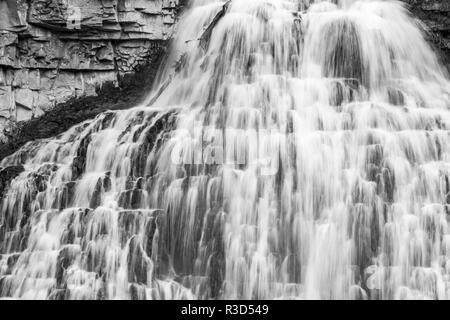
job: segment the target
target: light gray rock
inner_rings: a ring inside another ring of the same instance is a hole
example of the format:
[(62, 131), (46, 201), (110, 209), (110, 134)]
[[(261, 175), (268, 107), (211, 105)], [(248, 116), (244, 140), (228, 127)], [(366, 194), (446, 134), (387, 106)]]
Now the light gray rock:
[(41, 69), (30, 69), (24, 68), (22, 69), (18, 69), (11, 73), (13, 76), (12, 86), (18, 88), (22, 88), (36, 90), (41, 90), (41, 83), (40, 79)]
[(106, 82), (117, 86), (122, 75), (132, 73), (140, 66), (154, 61), (162, 42), (167, 41), (173, 33), (179, 0), (0, 0), (0, 128), (8, 121), (22, 121), (36, 117), (50, 110), (58, 104), (77, 97), (95, 95)]
[(19, 106), (26, 109), (30, 111), (32, 111), (36, 94), (36, 92), (29, 89), (20, 88), (20, 89), (15, 90), (15, 100), (16, 106)]

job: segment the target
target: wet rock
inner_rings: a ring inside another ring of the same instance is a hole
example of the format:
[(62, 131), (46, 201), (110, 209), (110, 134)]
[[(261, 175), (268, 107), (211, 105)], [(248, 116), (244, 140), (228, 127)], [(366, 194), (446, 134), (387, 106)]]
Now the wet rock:
[(111, 176), (111, 172), (107, 172), (105, 175), (105, 177), (103, 179), (103, 188), (105, 192), (109, 192), (111, 190), (112, 186)]
[(148, 257), (152, 257), (155, 237), (156, 232), (159, 227), (159, 220), (161, 212), (157, 210), (125, 210), (120, 212), (119, 213), (119, 218), (120, 234), (121, 244), (125, 245), (128, 240), (135, 236), (139, 235), (143, 236), (143, 247)]
[(368, 296), (364, 289), (359, 286), (355, 286), (357, 285), (350, 287), (350, 296), (352, 300), (367, 300), (368, 298)]
[(144, 178), (140, 177), (141, 178), (138, 178), (136, 182), (135, 189), (143, 189), (144, 187), (145, 182)]
[(11, 296), (11, 289), (12, 285), (11, 281), (14, 280), (9, 276), (1, 276), (0, 279), (0, 291), (2, 294), (2, 296)]
[(65, 184), (61, 192), (60, 201), (60, 205), (59, 207), (61, 210), (66, 208), (70, 206), (70, 205), (73, 201), (75, 194), (76, 182), (71, 181)]
[(413, 14), (418, 18), (423, 21), (429, 32), (427, 35), (428, 39), (442, 54), (442, 59), (450, 71), (450, 4), (448, 1), (434, 0), (401, 0), (406, 3)]
[(141, 204), (143, 199), (144, 199), (144, 190), (134, 189), (133, 190), (129, 190), (122, 192), (119, 198), (119, 206), (125, 209), (137, 209), (141, 208)]
[(131, 238), (139, 232), (140, 228), (145, 222), (145, 212), (137, 210), (138, 211), (123, 211), (119, 212), (119, 222), (121, 238), (121, 242), (123, 245)]
[(92, 194), (89, 206), (90, 208), (95, 209), (100, 206), (102, 202), (103, 186), (102, 179), (98, 179), (97, 183), (94, 190), (93, 194)]
[(160, 213), (155, 212), (153, 216), (147, 221), (145, 228), (145, 236), (146, 242), (144, 245), (144, 247), (148, 257), (153, 257), (154, 251), (154, 245), (158, 246), (157, 240), (156, 233), (158, 229), (161, 229), (159, 222), (160, 218)]
[(86, 162), (87, 152), (89, 144), (91, 141), (91, 135), (88, 135), (81, 141), (77, 150), (77, 154), (72, 163), (72, 179), (76, 180), (80, 178), (83, 174), (85, 172)]
[(16, 177), (22, 172), (24, 171), (24, 167), (22, 166), (11, 166), (13, 167), (9, 167), (1, 169), (0, 170), (0, 197), (6, 189), (10, 182), (12, 180)]
[(134, 283), (132, 283), (129, 288), (131, 299), (132, 300), (146, 300), (147, 295), (146, 294), (146, 286), (141, 285)]
[(78, 208), (73, 211), (68, 224), (61, 238), (61, 244), (72, 244), (86, 236), (87, 226), (89, 218), (91, 217), (92, 209), (86, 208)]
[(387, 202), (391, 203), (394, 201), (395, 185), (395, 177), (391, 169), (387, 168), (383, 168), (380, 173), (377, 177), (378, 192), (380, 193)]
[(388, 101), (393, 105), (397, 106), (401, 106), (405, 105), (405, 98), (403, 92), (399, 90), (391, 88), (388, 88)]
[(67, 246), (60, 250), (57, 260), (56, 269), (56, 276), (55, 274), (57, 288), (62, 289), (64, 285), (65, 270), (66, 270), (73, 264), (75, 260), (81, 252), (80, 246), (70, 245), (72, 246)]
[[(169, 131), (173, 128), (175, 124), (176, 118), (175, 116), (176, 112), (167, 112), (154, 122), (152, 126), (145, 131), (142, 132), (143, 137), (140, 137), (142, 142), (138, 149), (133, 153), (131, 163), (132, 173), (134, 177), (142, 177), (146, 174), (153, 175), (153, 172), (145, 172), (147, 165), (148, 156), (153, 149), (159, 147), (164, 141), (164, 133)], [(146, 119), (146, 122), (149, 123), (152, 119)], [(154, 168), (153, 164), (147, 167)]]
[(359, 204), (354, 207), (354, 209), (352, 213), (354, 218), (353, 221), (353, 237), (355, 244), (357, 265), (363, 270), (371, 264), (372, 259), (375, 255), (377, 246), (378, 235), (373, 227), (377, 223), (374, 215), (370, 207)]
[(147, 284), (148, 280), (148, 273), (151, 266), (151, 262), (144, 251), (138, 237), (133, 237), (129, 243), (128, 266), (128, 281), (141, 284)]
[(18, 253), (14, 254), (12, 254), (8, 256), (7, 261), (7, 269), (6, 274), (8, 275), (12, 273), (12, 271), (20, 256), (20, 254)]
[(363, 75), (365, 72), (362, 58), (360, 55), (360, 44), (361, 40), (358, 33), (357, 28), (351, 20), (344, 18), (334, 20), (326, 26), (324, 32), (327, 36), (327, 41), (322, 45), (326, 46), (326, 52), (329, 52), (324, 61), (325, 70), (324, 71), (327, 76), (335, 78), (356, 79), (361, 82), (364, 86), (369, 87), (370, 83), (363, 83)]
[(68, 296), (67, 293), (68, 293), (66, 289), (55, 289), (57, 290), (53, 290), (49, 295), (48, 299), (51, 300), (59, 301), (66, 300)]

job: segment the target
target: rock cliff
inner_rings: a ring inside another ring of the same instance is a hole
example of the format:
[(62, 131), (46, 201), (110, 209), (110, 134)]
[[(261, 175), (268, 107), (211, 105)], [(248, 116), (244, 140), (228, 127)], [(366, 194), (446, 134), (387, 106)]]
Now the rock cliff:
[(14, 122), (28, 120), (38, 117), (56, 106), (73, 98), (94, 95), (106, 82), (118, 87), (125, 75), (132, 74), (142, 65), (155, 63), (162, 53), (172, 33), (180, 0), (0, 0), (0, 127), (10, 121)]

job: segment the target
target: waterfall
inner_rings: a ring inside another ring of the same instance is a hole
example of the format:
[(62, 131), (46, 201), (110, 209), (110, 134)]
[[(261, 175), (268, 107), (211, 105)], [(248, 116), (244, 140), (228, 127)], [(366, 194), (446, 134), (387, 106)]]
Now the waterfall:
[(0, 297), (30, 299), (449, 299), (450, 290), (450, 81), (425, 39), (417, 22), (398, 1), (230, 0), (194, 0), (179, 22), (178, 31), (154, 89), (143, 104), (127, 110), (106, 112), (51, 139), (32, 141), (1, 162), (0, 167), (23, 166), (25, 170), (9, 184), (0, 203)]

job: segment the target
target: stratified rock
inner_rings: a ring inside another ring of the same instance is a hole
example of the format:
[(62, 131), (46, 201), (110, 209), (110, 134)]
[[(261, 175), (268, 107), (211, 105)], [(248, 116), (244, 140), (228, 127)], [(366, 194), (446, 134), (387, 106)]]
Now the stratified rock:
[(0, 129), (9, 122), (23, 121), (38, 117), (52, 109), (57, 105), (82, 96), (95, 96), (106, 83), (119, 86), (124, 75), (131, 74), (144, 65), (155, 63), (173, 32), (179, 0), (70, 0), (2, 0), (0, 4)]
[(6, 188), (10, 182), (12, 180), (16, 177), (23, 171), (24, 171), (24, 167), (22, 166), (11, 166), (13, 167), (9, 167), (2, 169), (0, 167), (0, 198)]

